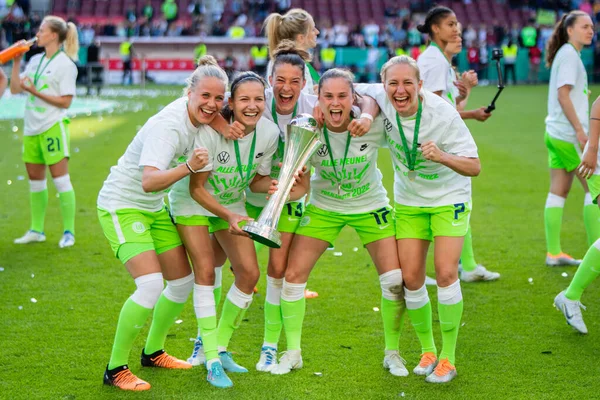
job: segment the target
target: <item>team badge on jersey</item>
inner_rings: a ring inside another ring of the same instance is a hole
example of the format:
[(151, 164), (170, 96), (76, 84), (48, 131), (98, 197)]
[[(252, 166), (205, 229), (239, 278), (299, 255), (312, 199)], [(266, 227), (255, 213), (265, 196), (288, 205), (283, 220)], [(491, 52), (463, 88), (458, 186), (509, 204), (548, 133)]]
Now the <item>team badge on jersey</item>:
[(217, 155), (217, 159), (221, 164), (225, 164), (230, 160), (230, 156), (228, 152), (224, 151), (223, 151)]

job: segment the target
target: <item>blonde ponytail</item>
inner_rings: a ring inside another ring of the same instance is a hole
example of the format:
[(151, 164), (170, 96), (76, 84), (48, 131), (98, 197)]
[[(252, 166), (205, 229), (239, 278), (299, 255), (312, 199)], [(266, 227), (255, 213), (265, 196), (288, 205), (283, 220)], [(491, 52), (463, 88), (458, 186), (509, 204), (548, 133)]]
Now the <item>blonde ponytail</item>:
[(78, 61), (79, 44), (77, 26), (73, 23), (68, 21), (67, 26), (67, 31), (66, 38), (64, 44), (64, 50), (67, 55), (74, 61)]
[(278, 45), (281, 40), (278, 33), (279, 29), (278, 29), (283, 19), (282, 15), (275, 13), (271, 13), (265, 20), (263, 26), (268, 42), (269, 57), (273, 59), (273, 54)]
[(263, 26), (268, 42), (269, 54), (270, 58), (273, 59), (275, 50), (282, 40), (290, 40), (295, 43), (298, 35), (308, 35), (309, 31), (314, 22), (312, 17), (306, 10), (295, 8), (288, 11), (284, 16), (277, 13), (270, 14), (266, 19)]

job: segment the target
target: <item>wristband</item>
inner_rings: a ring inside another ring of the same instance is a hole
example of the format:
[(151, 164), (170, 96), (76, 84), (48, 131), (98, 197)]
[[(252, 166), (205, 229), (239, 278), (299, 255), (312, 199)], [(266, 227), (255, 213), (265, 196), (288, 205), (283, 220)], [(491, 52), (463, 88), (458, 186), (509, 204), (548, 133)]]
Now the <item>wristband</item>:
[(360, 115), (360, 119), (364, 118), (369, 119), (372, 123), (374, 119), (372, 115), (368, 113), (363, 113)]
[(188, 169), (190, 172), (190, 173), (194, 174), (198, 172), (199, 171), (194, 171), (191, 167), (188, 160), (187, 162), (186, 160), (185, 164)]

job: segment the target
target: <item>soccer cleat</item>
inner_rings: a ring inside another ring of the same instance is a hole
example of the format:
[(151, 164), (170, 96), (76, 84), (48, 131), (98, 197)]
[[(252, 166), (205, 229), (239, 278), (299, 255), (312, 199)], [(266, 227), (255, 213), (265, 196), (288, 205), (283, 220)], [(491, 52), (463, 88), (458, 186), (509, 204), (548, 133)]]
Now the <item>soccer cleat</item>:
[(546, 265), (551, 267), (558, 266), (579, 266), (583, 260), (576, 259), (565, 253), (561, 253), (557, 255), (552, 255), (549, 253), (547, 253), (546, 261)]
[(104, 374), (103, 383), (109, 386), (114, 386), (122, 390), (139, 391), (149, 390), (151, 386), (148, 382), (141, 380), (130, 371), (127, 365), (125, 365), (109, 370), (107, 365), (107, 367)]
[(73, 234), (69, 231), (65, 231), (62, 237), (59, 242), (59, 247), (61, 248), (70, 247), (74, 245), (75, 243), (75, 238)]
[(580, 301), (576, 301), (568, 299), (565, 295), (565, 291), (562, 291), (555, 297), (554, 302), (554, 306), (562, 312), (566, 319), (567, 324), (573, 327), (574, 329), (583, 334), (587, 334), (588, 332), (587, 328), (583, 320), (582, 316), (581, 309), (586, 309), (584, 305)]
[(264, 346), (261, 348), (261, 352), (259, 361), (256, 365), (256, 370), (262, 372), (269, 372), (278, 364), (277, 359), (277, 349), (272, 347)]
[(413, 373), (417, 375), (427, 376), (432, 373), (435, 367), (437, 366), (438, 362), (437, 358), (435, 354), (431, 352), (426, 352), (421, 355), (421, 359), (418, 365), (413, 369)]
[(206, 361), (206, 357), (204, 353), (202, 340), (199, 335), (194, 342), (194, 347), (192, 355), (186, 361), (193, 366), (198, 366), (204, 364)]
[(278, 363), (270, 372), (275, 375), (280, 375), (287, 374), (293, 370), (297, 369), (301, 369), (303, 366), (303, 362), (300, 350), (292, 350), (290, 351), (284, 352)]
[(208, 371), (206, 380), (213, 386), (220, 388), (228, 388), (233, 386), (231, 379), (227, 375), (223, 368), (222, 364), (218, 361), (213, 361)]
[(460, 272), (460, 280), (464, 282), (492, 281), (500, 278), (500, 274), (496, 272), (488, 271), (484, 266), (479, 264), (473, 271), (464, 271)]
[(432, 278), (428, 276), (426, 276), (425, 283), (425, 285), (430, 286), (436, 286), (437, 284), (437, 282), (435, 278)]
[(392, 375), (401, 377), (405, 377), (409, 375), (409, 373), (405, 366), (406, 362), (399, 354), (398, 351), (386, 351), (386, 354), (384, 358), (383, 363), (384, 368), (389, 370)]
[(26, 244), (40, 242), (44, 242), (46, 241), (46, 237), (44, 233), (31, 230), (29, 230), (23, 236), (19, 238), (14, 240), (15, 245), (16, 244)]
[(224, 369), (229, 372), (240, 373), (246, 373), (249, 371), (245, 367), (241, 366), (234, 361), (230, 352), (220, 352), (219, 355), (220, 360)]
[(171, 369), (188, 369), (192, 368), (192, 365), (186, 361), (180, 360), (168, 354), (163, 350), (159, 350), (150, 355), (146, 355), (142, 349), (141, 360), (141, 365), (145, 367), (155, 367)]
[(449, 382), (454, 379), (457, 375), (456, 368), (450, 363), (448, 359), (442, 359), (438, 364), (432, 373), (426, 377), (425, 381), (431, 383), (445, 383)]

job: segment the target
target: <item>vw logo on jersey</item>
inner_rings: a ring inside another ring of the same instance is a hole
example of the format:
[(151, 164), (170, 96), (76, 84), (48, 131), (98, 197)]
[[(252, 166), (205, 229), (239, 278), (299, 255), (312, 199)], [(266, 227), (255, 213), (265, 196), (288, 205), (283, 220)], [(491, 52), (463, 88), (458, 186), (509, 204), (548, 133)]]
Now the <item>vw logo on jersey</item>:
[(230, 159), (230, 155), (228, 152), (224, 151), (223, 151), (217, 155), (217, 160), (222, 164), (226, 164)]
[(327, 145), (323, 144), (317, 151), (317, 155), (321, 156), (319, 157), (324, 157), (328, 155), (329, 152), (328, 151)]

